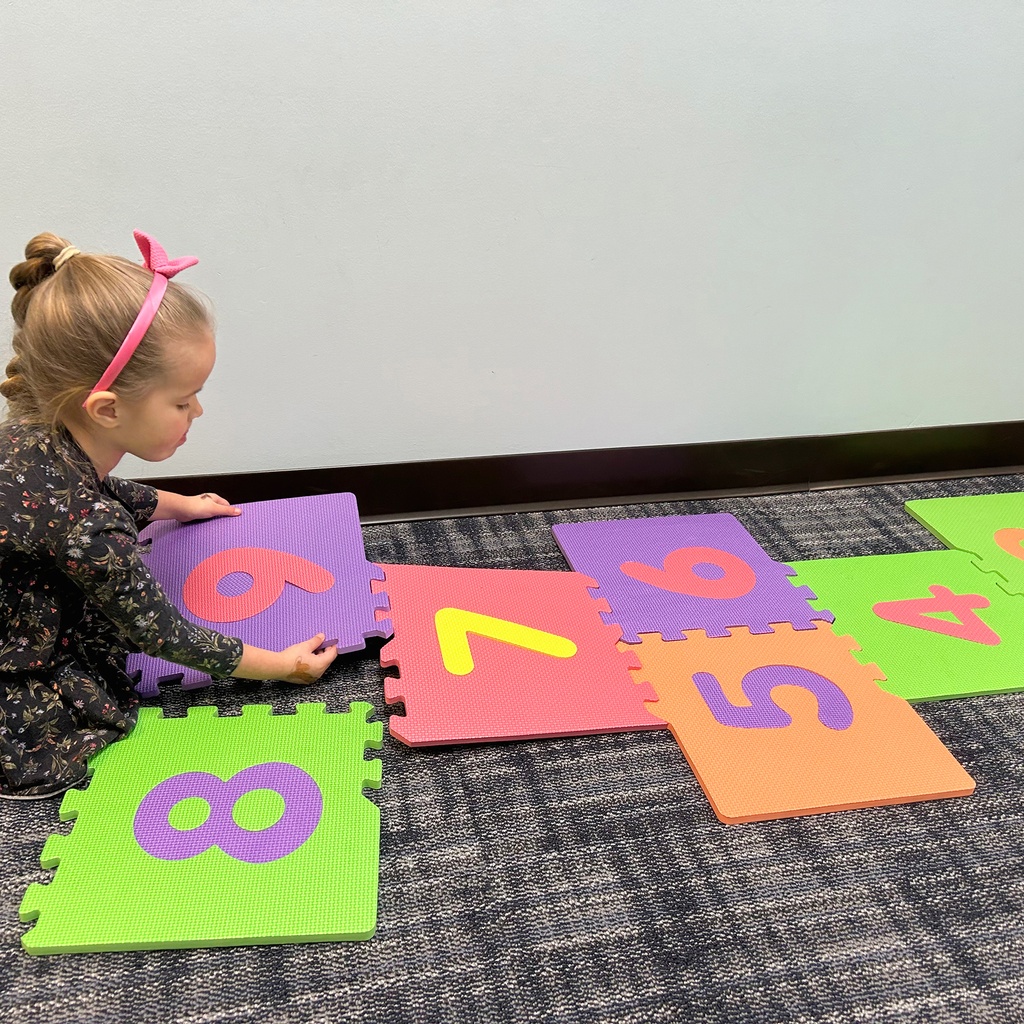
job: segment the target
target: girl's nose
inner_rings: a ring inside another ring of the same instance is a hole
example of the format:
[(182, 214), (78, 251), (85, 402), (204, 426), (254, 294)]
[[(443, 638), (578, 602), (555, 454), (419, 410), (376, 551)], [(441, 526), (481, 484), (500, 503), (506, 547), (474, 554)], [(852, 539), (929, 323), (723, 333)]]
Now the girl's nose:
[(194, 419), (199, 417), (203, 415), (204, 409), (197, 397), (194, 402), (193, 416), (191, 417)]

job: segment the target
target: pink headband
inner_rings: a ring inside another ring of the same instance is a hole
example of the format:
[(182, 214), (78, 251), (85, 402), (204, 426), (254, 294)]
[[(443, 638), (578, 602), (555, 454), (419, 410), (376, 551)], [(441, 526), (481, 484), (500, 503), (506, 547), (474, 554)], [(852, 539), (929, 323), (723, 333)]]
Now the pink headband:
[(108, 390), (133, 355), (154, 319), (167, 287), (168, 280), (181, 271), (198, 263), (198, 259), (194, 257), (183, 257), (170, 261), (165, 251), (156, 240), (143, 232), (137, 230), (132, 233), (143, 257), (143, 266), (154, 272), (154, 278), (147, 295), (135, 320), (110, 364), (90, 393)]

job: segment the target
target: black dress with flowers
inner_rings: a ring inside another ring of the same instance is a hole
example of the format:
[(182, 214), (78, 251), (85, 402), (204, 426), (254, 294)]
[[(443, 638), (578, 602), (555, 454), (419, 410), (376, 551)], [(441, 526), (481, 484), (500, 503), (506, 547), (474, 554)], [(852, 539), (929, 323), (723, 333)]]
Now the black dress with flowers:
[(242, 643), (189, 622), (173, 606), (138, 555), (138, 530), (154, 513), (158, 497), (154, 488), (109, 477), (101, 481), (87, 456), (67, 432), (13, 420), (0, 424), (0, 793), (34, 795), (62, 789), (86, 776), (86, 759), (132, 729), (138, 701), (124, 667), (128, 653), (138, 650), (221, 677), (230, 675), (241, 659)]

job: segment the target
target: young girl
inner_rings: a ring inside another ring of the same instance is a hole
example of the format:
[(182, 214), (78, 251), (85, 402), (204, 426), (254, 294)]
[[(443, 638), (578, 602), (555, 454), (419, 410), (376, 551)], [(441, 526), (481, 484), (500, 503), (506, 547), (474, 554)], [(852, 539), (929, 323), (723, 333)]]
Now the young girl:
[(116, 256), (86, 254), (53, 234), (38, 234), (25, 249), (26, 259), (11, 269), (14, 355), (0, 390), (8, 405), (8, 417), (0, 426), (0, 797), (37, 798), (62, 792), (84, 778), (87, 758), (132, 729), (138, 702), (124, 668), (128, 652), (140, 650), (217, 676), (313, 683), (337, 656), (334, 647), (320, 651), (323, 634), (278, 653), (255, 648), (187, 621), (170, 603), (137, 554), (137, 529), (153, 519), (195, 520), (240, 513), (217, 495), (181, 496), (109, 476), (126, 452), (154, 463), (169, 458), (185, 440), (193, 421), (204, 412), (197, 395), (214, 366), (215, 346), (210, 314), (196, 296), (168, 279), (197, 260), (170, 260), (154, 240), (136, 231), (143, 267)]

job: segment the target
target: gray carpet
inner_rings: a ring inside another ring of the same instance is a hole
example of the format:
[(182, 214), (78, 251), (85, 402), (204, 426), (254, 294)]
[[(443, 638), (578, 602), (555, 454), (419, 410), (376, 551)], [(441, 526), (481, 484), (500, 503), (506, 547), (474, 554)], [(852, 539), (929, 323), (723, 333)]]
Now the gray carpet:
[[(383, 810), (378, 933), (370, 942), (31, 958), (21, 951), (16, 909), (27, 884), (50, 878), (37, 862), (46, 835), (71, 828), (57, 820), (58, 801), (0, 807), (0, 1019), (8, 1024), (307, 1022), (749, 1022), (1024, 1022), (1024, 693), (919, 705), (920, 712), (978, 783), (974, 797), (738, 826), (719, 824), (670, 734), (660, 732), (425, 751), (407, 749), (384, 734), (384, 788), (371, 796)], [(773, 557), (784, 560), (916, 550), (941, 546), (901, 509), (906, 498), (1024, 489), (1022, 476), (796, 494), (365, 527), (369, 558), (380, 561), (511, 568), (566, 569), (548, 528), (557, 521), (716, 511), (734, 512)], [(230, 713), (253, 701), (289, 710), (297, 700), (323, 700), (339, 711), (355, 698), (382, 705), (382, 673), (372, 655), (345, 658), (315, 690), (248, 684), (193, 695)], [(171, 686), (160, 698), (167, 714), (182, 714), (187, 700)], [(110, 865), (110, 906), (117, 907), (117, 864)]]

